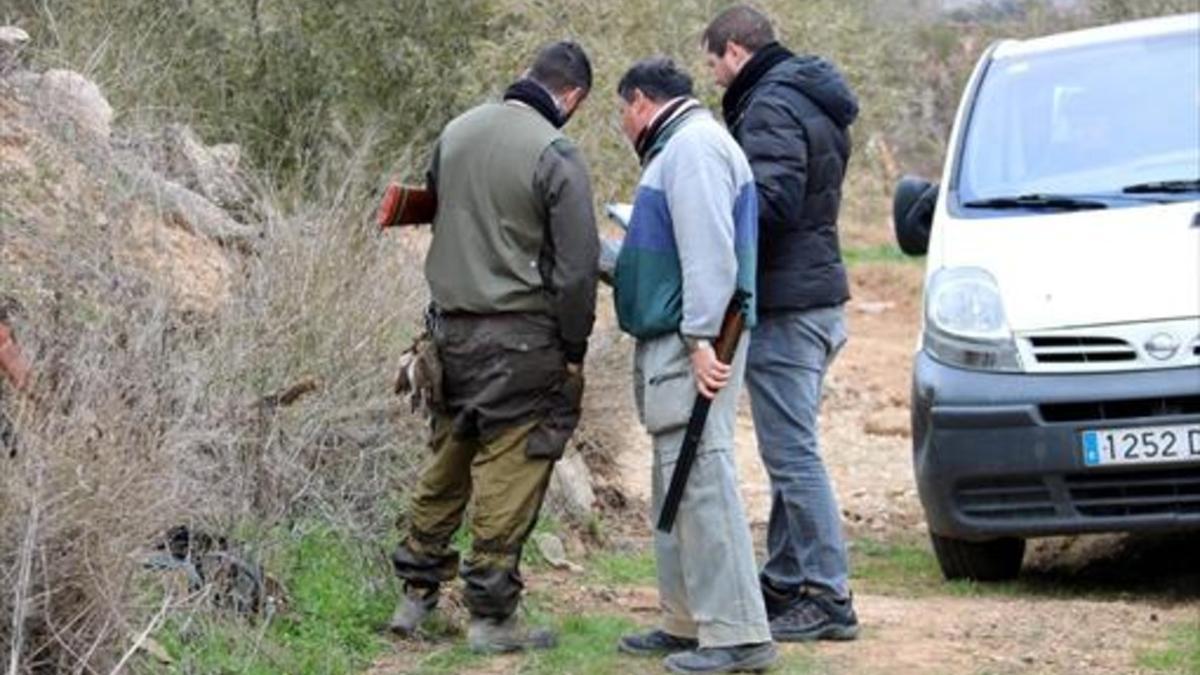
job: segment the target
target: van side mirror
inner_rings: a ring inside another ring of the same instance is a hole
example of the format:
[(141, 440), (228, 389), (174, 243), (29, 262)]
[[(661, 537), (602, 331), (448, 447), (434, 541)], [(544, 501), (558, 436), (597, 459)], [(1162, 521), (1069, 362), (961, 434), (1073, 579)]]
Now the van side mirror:
[(913, 256), (925, 255), (928, 248), (934, 213), (939, 189), (938, 185), (914, 176), (903, 176), (897, 184), (893, 199), (893, 225), (898, 245), (905, 254)]

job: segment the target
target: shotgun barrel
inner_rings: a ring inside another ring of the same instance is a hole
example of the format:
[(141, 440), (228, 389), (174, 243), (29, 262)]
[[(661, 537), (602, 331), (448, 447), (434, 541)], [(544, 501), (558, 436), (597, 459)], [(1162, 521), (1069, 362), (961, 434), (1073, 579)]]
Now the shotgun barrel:
[[(663, 501), (656, 529), (664, 533), (671, 533), (689, 476), (696, 457), (705, 427), (712, 400), (698, 394), (689, 420), (680, 452), (673, 471), (668, 489)], [(726, 311), (719, 334), (714, 345), (717, 358), (724, 364), (732, 363), (745, 326), (745, 306), (749, 295), (739, 289), (734, 295)]]

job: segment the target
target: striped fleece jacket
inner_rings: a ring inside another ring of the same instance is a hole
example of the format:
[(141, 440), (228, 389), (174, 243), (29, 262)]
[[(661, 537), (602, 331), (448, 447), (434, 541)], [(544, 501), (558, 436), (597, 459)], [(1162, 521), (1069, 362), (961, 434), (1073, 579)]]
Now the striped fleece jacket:
[(628, 231), (614, 271), (615, 302), (620, 327), (638, 339), (651, 339), (674, 331), (691, 338), (715, 338), (735, 288), (747, 293), (747, 328), (755, 325), (755, 291), (758, 217), (754, 176), (741, 148), (708, 111), (695, 104), (680, 108), (677, 119), (668, 121), (645, 159)]

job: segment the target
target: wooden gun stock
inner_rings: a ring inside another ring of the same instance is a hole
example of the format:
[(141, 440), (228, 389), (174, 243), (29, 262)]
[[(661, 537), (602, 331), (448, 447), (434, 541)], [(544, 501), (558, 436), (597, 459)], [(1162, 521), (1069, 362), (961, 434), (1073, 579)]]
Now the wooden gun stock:
[(745, 329), (746, 315), (743, 306), (746, 297), (739, 292), (731, 302), (729, 308), (723, 318), (719, 333), (713, 345), (716, 356), (722, 363), (728, 365), (732, 363), (741, 337)]
[(437, 209), (437, 198), (434, 192), (425, 188), (390, 183), (386, 189), (377, 214), (377, 223), (381, 229), (397, 226), (432, 223)]

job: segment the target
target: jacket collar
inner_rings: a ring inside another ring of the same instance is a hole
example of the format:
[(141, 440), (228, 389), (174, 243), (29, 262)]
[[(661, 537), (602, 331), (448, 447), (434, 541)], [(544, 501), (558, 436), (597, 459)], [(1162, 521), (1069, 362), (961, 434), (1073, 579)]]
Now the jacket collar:
[(700, 102), (690, 97), (678, 97), (667, 102), (660, 110), (640, 134), (635, 144), (635, 148), (642, 166), (648, 165), (662, 150), (667, 142), (679, 127), (681, 122), (692, 112), (701, 108)]
[(515, 101), (531, 108), (538, 113), (557, 129), (565, 125), (566, 119), (554, 98), (548, 90), (537, 82), (531, 79), (525, 78), (517, 81), (508, 87), (504, 94), (504, 101)]
[(758, 50), (745, 64), (731, 83), (722, 100), (722, 110), (727, 126), (732, 128), (748, 103), (749, 94), (767, 73), (778, 64), (793, 57), (793, 53), (777, 42), (772, 42)]

